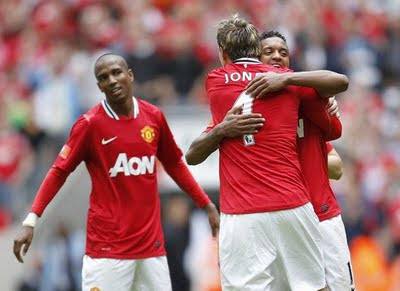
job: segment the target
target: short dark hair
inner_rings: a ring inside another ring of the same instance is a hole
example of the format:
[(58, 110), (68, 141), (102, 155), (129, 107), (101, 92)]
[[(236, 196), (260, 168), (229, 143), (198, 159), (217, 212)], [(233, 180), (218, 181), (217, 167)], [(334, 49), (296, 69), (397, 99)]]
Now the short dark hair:
[(96, 67), (99, 62), (104, 58), (109, 56), (113, 56), (119, 58), (124, 66), (128, 69), (129, 69), (129, 67), (124, 57), (123, 56), (116, 53), (111, 52), (107, 52), (99, 56), (96, 60), (94, 64), (94, 69), (96, 72)]
[(286, 39), (281, 33), (277, 31), (272, 31), (272, 30), (270, 31), (266, 31), (262, 33), (260, 37), (261, 39), (262, 40), (273, 37), (277, 37), (281, 38), (286, 44)]

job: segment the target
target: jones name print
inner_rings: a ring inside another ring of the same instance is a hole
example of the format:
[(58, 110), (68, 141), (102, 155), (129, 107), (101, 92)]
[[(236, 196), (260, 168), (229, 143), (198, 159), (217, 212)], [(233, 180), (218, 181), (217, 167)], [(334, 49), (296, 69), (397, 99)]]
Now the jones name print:
[(249, 81), (250, 81), (257, 76), (263, 73), (259, 72), (255, 73), (243, 71), (241, 72), (235, 72), (228, 74), (224, 74), (225, 78), (225, 84), (227, 84), (230, 82)]

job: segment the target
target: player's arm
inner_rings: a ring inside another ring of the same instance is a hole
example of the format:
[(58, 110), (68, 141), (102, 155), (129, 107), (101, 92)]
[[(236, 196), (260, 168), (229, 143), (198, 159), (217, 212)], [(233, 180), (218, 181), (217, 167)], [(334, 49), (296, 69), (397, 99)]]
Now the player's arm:
[(219, 230), (219, 215), (216, 208), (207, 195), (196, 181), (190, 172), (187, 166), (182, 159), (182, 153), (181, 151), (175, 142), (171, 131), (162, 112), (161, 115), (161, 125), (159, 142), (157, 154), (157, 158), (161, 161), (165, 170), (181, 189), (188, 194), (199, 208), (203, 208), (207, 211), (209, 222), (212, 232), (213, 237), (216, 237)]
[(279, 73), (271, 72), (260, 74), (249, 83), (246, 92), (257, 98), (266, 96), (269, 93), (281, 90), (287, 86), (291, 85), (307, 87), (310, 87), (315, 89), (321, 97), (326, 98), (339, 94), (347, 90), (349, 81), (347, 76), (327, 70), (316, 70), (318, 71), (298, 72), (289, 72)]
[(86, 141), (88, 129), (88, 124), (82, 117), (77, 122), (71, 131), (70, 137), (66, 144), (63, 148), (56, 160), (44, 179), (36, 195), (30, 212), (22, 224), (23, 225), (20, 231), (14, 240), (13, 251), (15, 256), (19, 262), (23, 263), (22, 255), (25, 256), (28, 251), (34, 236), (34, 228), (38, 220), (43, 213), (45, 209), (61, 188), (69, 175), (83, 159), (86, 151), (87, 142)]
[(339, 180), (341, 177), (343, 173), (343, 166), (342, 161), (339, 155), (330, 143), (327, 143), (328, 159), (328, 175), (330, 179)]
[(328, 103), (326, 106), (326, 110), (330, 117), (331, 130), (329, 134), (324, 134), (325, 141), (328, 141), (335, 140), (341, 137), (342, 133), (342, 125), (340, 120), (340, 116), (338, 104), (336, 100), (335, 96), (328, 99)]
[(330, 141), (335, 140), (341, 137), (342, 133), (342, 126), (341, 122), (337, 116), (336, 115), (334, 116), (330, 116), (331, 124), (331, 130), (329, 134), (327, 135), (325, 135), (325, 141)]
[(318, 99), (302, 101), (301, 104), (300, 109), (303, 114), (316, 125), (319, 127), (325, 140), (328, 141), (337, 139), (341, 137), (342, 131), (342, 126), (340, 121), (337, 117), (337, 103), (331, 97), (329, 100), (325, 99)]
[(249, 134), (255, 134), (263, 125), (264, 119), (261, 114), (240, 114), (241, 110), (241, 107), (235, 107), (228, 111), (223, 121), (217, 125), (213, 126), (210, 131), (204, 132), (192, 142), (185, 156), (186, 160), (189, 165), (196, 165), (202, 162), (217, 149), (219, 144), (223, 138), (230, 137), (237, 137)]
[[(14, 240), (13, 251), (15, 255), (19, 262), (23, 263), (23, 256), (25, 256), (28, 250), (33, 239), (34, 231), (35, 226), (37, 221), (43, 212), (46, 207), (54, 197), (65, 182), (68, 175), (59, 169), (55, 168), (51, 168), (47, 174), (40, 187), (36, 195), (31, 211), (23, 222), (22, 225), (23, 225), (19, 233)], [(22, 254), (21, 256), (21, 250), (22, 248)]]

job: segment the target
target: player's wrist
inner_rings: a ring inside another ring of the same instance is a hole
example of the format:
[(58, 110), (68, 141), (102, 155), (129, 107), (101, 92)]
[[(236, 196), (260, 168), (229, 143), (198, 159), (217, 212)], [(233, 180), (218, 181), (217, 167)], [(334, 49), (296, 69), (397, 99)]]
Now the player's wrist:
[(209, 201), (204, 207), (204, 209), (208, 212), (214, 211), (216, 208), (216, 207), (213, 202)]
[(290, 72), (286, 72), (288, 73), (282, 73), (281, 75), (283, 76), (284, 80), (284, 85), (287, 86), (291, 85), (295, 85), (294, 82), (294, 73)]
[(222, 140), (225, 136), (226, 138), (226, 128), (224, 122), (224, 121), (214, 127), (213, 132), (214, 135), (217, 139)]
[(22, 223), (23, 226), (28, 226), (34, 228), (39, 218), (40, 217), (36, 214), (32, 212), (30, 212)]

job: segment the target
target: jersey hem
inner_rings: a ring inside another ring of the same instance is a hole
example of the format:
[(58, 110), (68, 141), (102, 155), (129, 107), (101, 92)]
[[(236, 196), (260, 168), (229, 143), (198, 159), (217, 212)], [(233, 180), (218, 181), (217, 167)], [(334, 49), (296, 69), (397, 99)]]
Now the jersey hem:
[(164, 256), (166, 255), (166, 251), (165, 251), (153, 254), (139, 254), (141, 255), (135, 254), (110, 254), (91, 252), (85, 252), (85, 256), (86, 255), (94, 259), (99, 259), (103, 258), (112, 259), (144, 259), (156, 257)]
[(292, 209), (295, 208), (300, 207), (310, 202), (308, 199), (306, 199), (299, 202), (298, 202), (294, 204), (286, 205), (282, 205), (274, 207), (261, 207), (253, 208), (238, 210), (228, 210), (221, 208), (221, 212), (225, 214), (247, 214), (251, 213), (270, 212), (284, 210)]
[(329, 213), (324, 213), (323, 215), (319, 214), (317, 214), (318, 218), (320, 222), (333, 218), (341, 214), (341, 210), (340, 209), (333, 212)]

